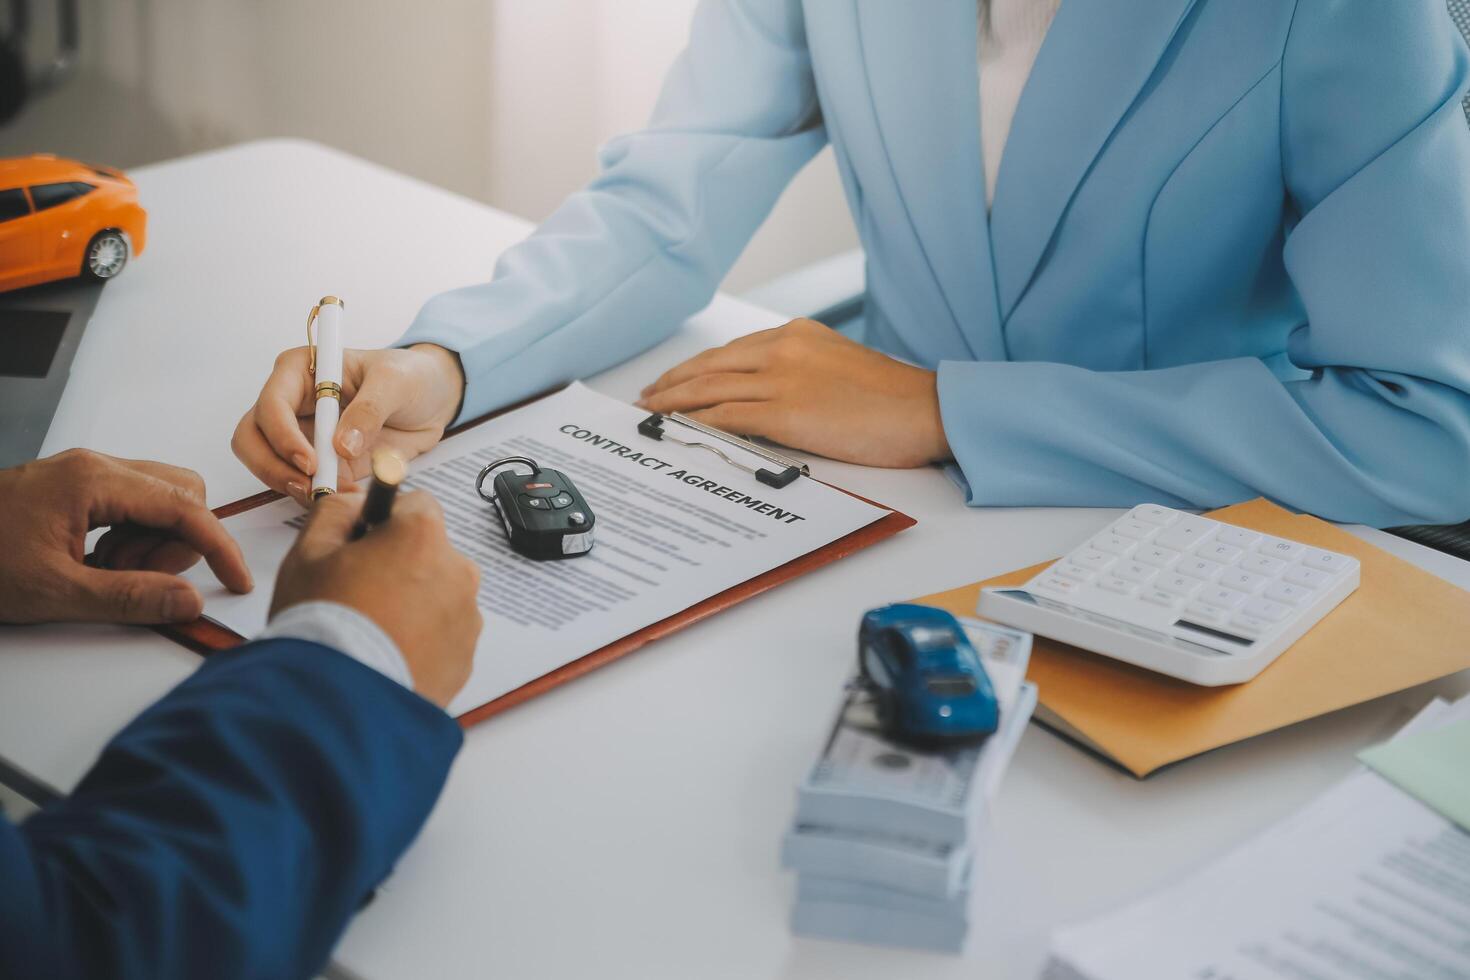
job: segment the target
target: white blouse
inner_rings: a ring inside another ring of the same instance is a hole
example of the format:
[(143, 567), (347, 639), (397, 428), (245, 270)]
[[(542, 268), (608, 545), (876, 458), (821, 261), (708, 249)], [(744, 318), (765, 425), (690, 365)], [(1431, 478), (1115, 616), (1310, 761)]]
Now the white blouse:
[(978, 49), (981, 135), (986, 187), (987, 206), (993, 201), (1002, 155), (1018, 102), (1061, 0), (979, 0)]

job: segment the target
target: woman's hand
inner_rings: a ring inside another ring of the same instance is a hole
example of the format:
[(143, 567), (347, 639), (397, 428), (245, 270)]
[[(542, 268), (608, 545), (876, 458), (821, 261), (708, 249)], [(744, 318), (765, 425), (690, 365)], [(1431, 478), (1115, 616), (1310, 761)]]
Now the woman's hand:
[[(0, 473), (0, 499), (5, 505), (8, 520), (0, 522), (0, 622), (101, 621), (128, 623), (189, 622), (200, 616), (204, 603), (196, 587), (177, 575), (204, 557), (219, 580), (232, 591), (242, 593), (252, 589), (252, 579), (237, 545), (205, 503), (203, 480), (191, 471), (159, 463), (116, 459), (85, 450), (71, 450)], [(85, 539), (91, 529), (109, 526), (89, 560), (84, 558)]]
[(898, 468), (913, 467), (951, 458), (940, 415), (935, 373), (908, 365), (856, 343), (816, 321), (796, 319), (779, 328), (759, 332), (705, 352), (673, 368), (644, 390), (638, 406), (664, 414), (678, 412), (730, 432), (766, 437), (791, 447), (858, 464)]
[[(409, 460), (436, 445), (457, 412), (465, 383), (457, 356), (442, 347), (424, 344), (405, 349), (368, 350), (348, 349), (343, 353), (342, 414), (333, 440), (338, 456), (346, 463), (340, 470), (339, 489), (349, 489), (370, 470), (371, 449), (383, 445)], [(314, 382), (309, 371), (308, 348), (300, 347), (281, 353), (256, 402), (239, 423), (231, 443), (236, 456), (265, 484), (304, 503), (317, 463), (313, 446)]]

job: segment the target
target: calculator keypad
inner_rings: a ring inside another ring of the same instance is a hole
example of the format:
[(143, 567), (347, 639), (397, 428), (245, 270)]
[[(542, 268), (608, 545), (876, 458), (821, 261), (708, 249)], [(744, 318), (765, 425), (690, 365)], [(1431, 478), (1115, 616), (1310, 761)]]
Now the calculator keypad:
[(1096, 607), (1119, 621), (1128, 622), (1127, 603), (1138, 603), (1136, 622), (1158, 624), (1161, 610), (1168, 610), (1183, 622), (1240, 637), (1244, 653), (1250, 642), (1281, 629), (1308, 610), (1320, 594), (1358, 564), (1355, 558), (1155, 505), (1140, 505), (1033, 580), (1027, 589), (1087, 608), (1087, 597), (1097, 596)]
[(1203, 580), (1186, 575), (1174, 573), (1164, 576), (1159, 580), (1158, 587), (1164, 590), (1182, 596), (1190, 596), (1204, 584)]
[(1180, 516), (1180, 512), (1158, 505), (1140, 505), (1133, 510), (1129, 516), (1130, 518), (1158, 526), (1168, 526)]
[(1126, 556), (1131, 552), (1138, 541), (1120, 535), (1109, 533), (1094, 539), (1092, 543), (1093, 548), (1099, 551), (1120, 556)]
[(1180, 552), (1150, 544), (1144, 544), (1139, 547), (1134, 555), (1135, 560), (1160, 568), (1167, 568), (1175, 562), (1180, 556)]
[(1114, 533), (1127, 537), (1141, 539), (1149, 537), (1156, 530), (1157, 526), (1129, 518), (1126, 518), (1117, 522), (1112, 529)]

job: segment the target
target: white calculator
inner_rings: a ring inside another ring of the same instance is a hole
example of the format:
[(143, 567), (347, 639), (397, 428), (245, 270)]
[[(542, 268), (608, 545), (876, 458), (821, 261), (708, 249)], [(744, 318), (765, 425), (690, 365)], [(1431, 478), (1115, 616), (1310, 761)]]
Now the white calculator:
[(1354, 558), (1157, 505), (1141, 505), (1019, 588), (985, 588), (977, 610), (983, 617), (1197, 684), (1216, 687), (1251, 680), (1359, 586), (1360, 563)]

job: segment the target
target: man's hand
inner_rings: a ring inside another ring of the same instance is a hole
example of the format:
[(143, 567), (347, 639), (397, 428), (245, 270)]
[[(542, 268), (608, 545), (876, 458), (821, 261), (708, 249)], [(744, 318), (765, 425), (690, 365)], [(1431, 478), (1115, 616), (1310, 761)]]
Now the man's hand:
[[(84, 450), (72, 450), (0, 473), (0, 499), (5, 505), (5, 519), (0, 522), (0, 622), (107, 621), (126, 623), (189, 622), (199, 617), (204, 604), (196, 588), (177, 576), (203, 556), (220, 581), (235, 593), (250, 591), (252, 579), (237, 545), (205, 504), (203, 481), (191, 471), (158, 463), (120, 460)], [(91, 529), (110, 525), (89, 562), (84, 561), (85, 538)]]
[(766, 437), (788, 446), (855, 463), (893, 468), (914, 467), (952, 457), (942, 426), (934, 372), (907, 365), (861, 345), (814, 321), (798, 318), (779, 328), (758, 332), (703, 353), (670, 370), (643, 391), (639, 407), (664, 414), (678, 412), (730, 432)]
[[(334, 438), (334, 446), (345, 465), (340, 468), (339, 489), (351, 489), (370, 469), (371, 450), (382, 445), (409, 460), (434, 446), (454, 417), (463, 394), (464, 380), (457, 356), (442, 347), (424, 344), (405, 349), (369, 350), (349, 349), (344, 352), (341, 417)], [(239, 422), (231, 443), (236, 456), (265, 484), (304, 503), (317, 465), (313, 442), (315, 387), (309, 369), (309, 349), (300, 346), (280, 354), (255, 404)]]
[(469, 677), (482, 619), (476, 601), (479, 582), (479, 568), (449, 543), (438, 503), (422, 491), (399, 494), (390, 520), (355, 542), (348, 539), (365, 497), (360, 493), (337, 493), (314, 502), (310, 520), (280, 568), (270, 615), (302, 602), (322, 599), (352, 607), (374, 621), (396, 643), (408, 666), (420, 696), (446, 707)]

